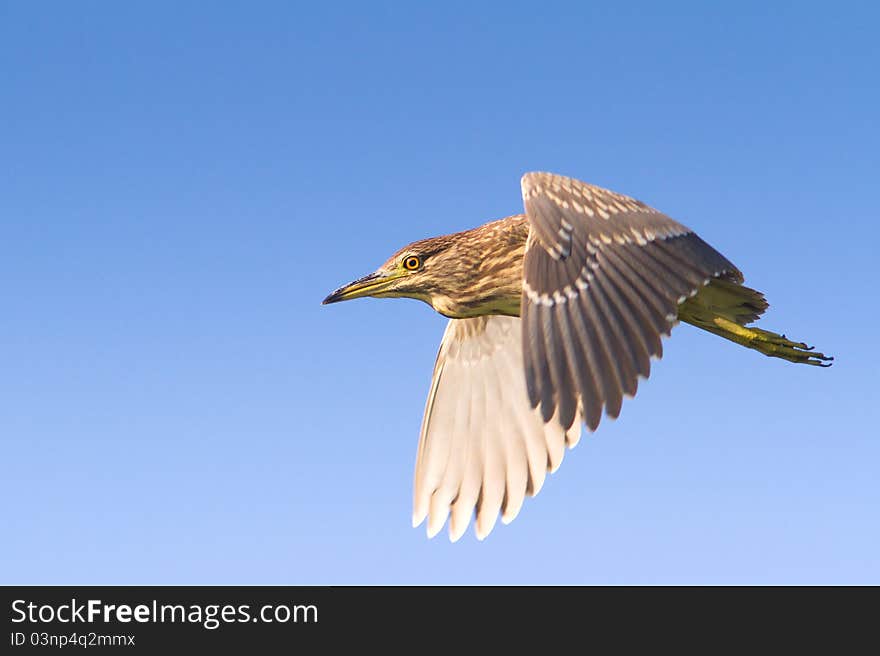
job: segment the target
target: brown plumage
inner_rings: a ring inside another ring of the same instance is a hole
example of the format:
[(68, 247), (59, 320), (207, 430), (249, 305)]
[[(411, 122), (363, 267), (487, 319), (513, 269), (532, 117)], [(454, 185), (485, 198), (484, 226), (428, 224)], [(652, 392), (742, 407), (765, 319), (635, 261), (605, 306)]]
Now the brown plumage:
[(428, 534), (435, 535), (450, 514), (450, 537), (458, 540), (476, 509), (478, 537), (486, 537), (501, 511), (504, 522), (514, 519), (526, 494), (536, 495), (547, 473), (560, 465), (565, 446), (575, 446), (583, 424), (595, 431), (603, 413), (617, 418), (624, 397), (635, 395), (639, 379), (649, 377), (651, 359), (662, 357), (662, 340), (679, 319), (770, 356), (823, 367), (831, 358), (778, 334), (747, 326), (768, 308), (762, 294), (742, 285), (743, 276), (734, 265), (685, 226), (635, 199), (569, 178), (546, 173), (528, 173), (521, 179), (525, 213), (498, 220), (468, 231), (415, 242), (399, 250), (375, 272), (336, 291), (324, 300), (325, 304), (362, 296), (418, 298), (451, 319), (441, 344), (423, 421), (416, 468), (413, 521), (415, 526), (428, 516)]

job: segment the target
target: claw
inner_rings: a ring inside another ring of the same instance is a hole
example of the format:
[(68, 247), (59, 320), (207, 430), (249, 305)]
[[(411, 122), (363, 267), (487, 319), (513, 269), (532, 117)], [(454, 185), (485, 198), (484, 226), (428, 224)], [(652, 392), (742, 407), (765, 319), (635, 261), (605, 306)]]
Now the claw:
[(832, 357), (815, 351), (814, 347), (802, 342), (795, 342), (782, 335), (758, 328), (742, 326), (720, 317), (715, 317), (714, 322), (719, 329), (717, 332), (726, 338), (758, 351), (768, 356), (781, 358), (792, 362), (824, 367), (831, 366)]

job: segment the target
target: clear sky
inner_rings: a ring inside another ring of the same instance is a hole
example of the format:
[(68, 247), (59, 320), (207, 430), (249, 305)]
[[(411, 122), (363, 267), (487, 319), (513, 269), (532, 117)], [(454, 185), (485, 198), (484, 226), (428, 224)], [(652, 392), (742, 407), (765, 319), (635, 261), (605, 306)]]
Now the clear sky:
[[(107, 2), (37, 3), (0, 2), (0, 486), (2, 583), (880, 583), (880, 397), (878, 390), (877, 196), (880, 167), (878, 10), (869, 3), (510, 3), (253, 3)], [(576, 448), (514, 523), (478, 543), (471, 530), (457, 545), (410, 528), (411, 478), (424, 399), (445, 320), (417, 301), (359, 301), (322, 308), (327, 292), (373, 269), (408, 241), (474, 226), (521, 210), (519, 176), (529, 170), (551, 170), (634, 195), (689, 225), (741, 268), (772, 304), (762, 325), (812, 343), (838, 358), (831, 370), (801, 367), (759, 355), (687, 326), (677, 328), (636, 399)]]

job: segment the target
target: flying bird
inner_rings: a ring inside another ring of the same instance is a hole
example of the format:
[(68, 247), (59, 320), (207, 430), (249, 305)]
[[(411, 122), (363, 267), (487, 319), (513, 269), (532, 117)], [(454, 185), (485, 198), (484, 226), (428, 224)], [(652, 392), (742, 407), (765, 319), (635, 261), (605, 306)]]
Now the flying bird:
[(413, 527), (427, 519), (427, 536), (434, 537), (449, 519), (449, 539), (458, 541), (475, 514), (476, 535), (481, 540), (491, 532), (500, 514), (505, 524), (517, 517), (526, 496), (537, 495), (548, 473), (560, 467), (566, 447), (575, 447), (584, 427), (595, 432), (603, 415), (618, 418), (624, 397), (635, 396), (639, 379), (649, 377), (651, 359), (662, 357), (662, 340), (680, 320), (771, 357), (817, 366), (829, 366), (831, 358), (781, 334), (749, 326), (769, 307), (762, 293), (743, 285), (743, 275), (732, 263), (683, 224), (633, 198), (571, 178), (543, 172), (529, 172), (520, 179), (525, 213), (511, 216), (462, 232), (413, 242), (396, 252), (376, 271), (334, 291), (322, 302), (326, 304), (363, 297), (404, 297), (422, 300), (449, 319), (437, 356), (421, 428), (414, 475)]

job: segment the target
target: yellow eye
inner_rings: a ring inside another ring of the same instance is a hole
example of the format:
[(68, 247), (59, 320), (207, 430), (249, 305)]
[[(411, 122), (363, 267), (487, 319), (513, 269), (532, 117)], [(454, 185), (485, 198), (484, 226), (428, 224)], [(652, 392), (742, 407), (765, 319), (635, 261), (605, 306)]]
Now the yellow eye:
[(415, 271), (420, 268), (422, 263), (420, 258), (416, 256), (407, 256), (403, 262), (403, 266), (406, 270), (411, 271)]

